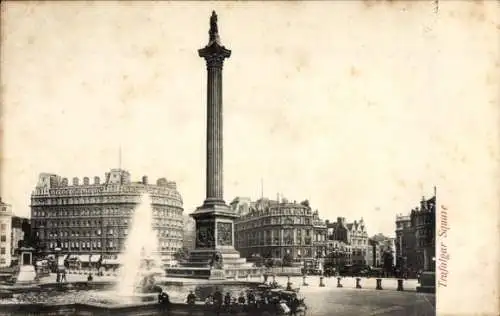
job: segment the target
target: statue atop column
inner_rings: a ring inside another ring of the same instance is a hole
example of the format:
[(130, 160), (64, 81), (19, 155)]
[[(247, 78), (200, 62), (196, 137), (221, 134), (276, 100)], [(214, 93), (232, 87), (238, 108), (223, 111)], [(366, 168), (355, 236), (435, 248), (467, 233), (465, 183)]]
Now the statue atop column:
[(209, 40), (209, 43), (213, 43), (214, 41), (218, 43), (220, 42), (220, 38), (219, 37), (217, 21), (218, 21), (216, 12), (212, 10), (212, 14), (210, 18)]

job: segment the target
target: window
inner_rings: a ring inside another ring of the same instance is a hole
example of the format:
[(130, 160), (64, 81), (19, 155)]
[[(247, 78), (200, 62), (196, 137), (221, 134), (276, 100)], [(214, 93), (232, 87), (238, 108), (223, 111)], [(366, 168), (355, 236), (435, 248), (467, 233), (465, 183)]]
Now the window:
[(6, 229), (6, 224), (2, 223), (0, 226), (0, 230), (5, 231)]
[(0, 240), (2, 242), (6, 242), (6, 235), (1, 235)]
[(1, 247), (0, 250), (0, 254), (4, 255), (5, 253), (6, 255), (6, 248), (5, 247)]

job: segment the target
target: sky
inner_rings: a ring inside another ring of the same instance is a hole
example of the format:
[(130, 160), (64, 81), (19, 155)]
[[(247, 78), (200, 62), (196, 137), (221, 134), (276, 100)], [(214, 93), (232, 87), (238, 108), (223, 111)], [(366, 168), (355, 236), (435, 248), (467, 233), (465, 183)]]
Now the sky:
[[(396, 214), (407, 213), (418, 205), (422, 196), (430, 197), (436, 185), (438, 196), (454, 196), (494, 183), (490, 178), (478, 180), (472, 170), (485, 174), (497, 174), (492, 163), (497, 157), (496, 115), (491, 115), (493, 95), (468, 93), (483, 88), (492, 59), (473, 57), (485, 53), (483, 46), (467, 43), (485, 43), (488, 34), (477, 33), (480, 24), (468, 27), (474, 17), (469, 8), (441, 17), (448, 22), (440, 24), (431, 1), (384, 3), (365, 1), (290, 3), (166, 3), (70, 3), (61, 1), (35, 4), (24, 2), (2, 4), (2, 154), (1, 195), (17, 215), (29, 215), (30, 194), (41, 172), (55, 173), (65, 178), (103, 176), (109, 169), (119, 167), (119, 148), (122, 147), (121, 166), (130, 171), (135, 181), (147, 174), (151, 182), (162, 176), (177, 182), (187, 214), (191, 212), (205, 199), (205, 147), (206, 75), (205, 62), (196, 54), (208, 41), (209, 18), (212, 8), (218, 12), (221, 41), (233, 53), (224, 65), (224, 197), (229, 202), (236, 196), (259, 198), (262, 189), (266, 197), (275, 198), (278, 193), (290, 200), (308, 199), (323, 219), (335, 220), (340, 215), (351, 221), (364, 218), (370, 236), (379, 233), (394, 236)], [(484, 193), (484, 200), (492, 196), (491, 190)], [(460, 14), (470, 20), (456, 20)], [(490, 155), (480, 155), (487, 147)]]

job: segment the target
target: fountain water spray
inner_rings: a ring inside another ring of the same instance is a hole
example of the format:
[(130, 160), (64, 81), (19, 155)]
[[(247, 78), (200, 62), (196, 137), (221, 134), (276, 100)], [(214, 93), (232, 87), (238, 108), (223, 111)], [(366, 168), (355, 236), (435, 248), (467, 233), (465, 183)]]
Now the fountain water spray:
[(158, 240), (157, 233), (153, 228), (153, 218), (152, 199), (148, 193), (144, 193), (141, 197), (140, 203), (134, 211), (129, 227), (129, 233), (122, 254), (122, 265), (119, 272), (119, 278), (115, 290), (118, 295), (123, 296), (132, 296), (139, 292), (145, 278), (159, 274), (164, 275), (164, 271), (161, 269), (162, 265), (158, 250)]

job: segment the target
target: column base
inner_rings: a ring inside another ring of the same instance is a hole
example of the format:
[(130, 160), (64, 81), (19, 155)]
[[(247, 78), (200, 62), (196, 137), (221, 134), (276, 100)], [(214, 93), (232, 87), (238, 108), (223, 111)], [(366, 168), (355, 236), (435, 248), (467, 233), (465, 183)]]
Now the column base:
[(201, 207), (205, 207), (207, 208), (215, 206), (227, 206), (226, 202), (222, 199), (212, 198), (208, 198), (203, 202), (203, 206)]
[(222, 201), (206, 200), (201, 206), (197, 207), (195, 211), (190, 215), (195, 218), (197, 217), (210, 215), (216, 217), (226, 217), (235, 218), (239, 217), (229, 206)]

